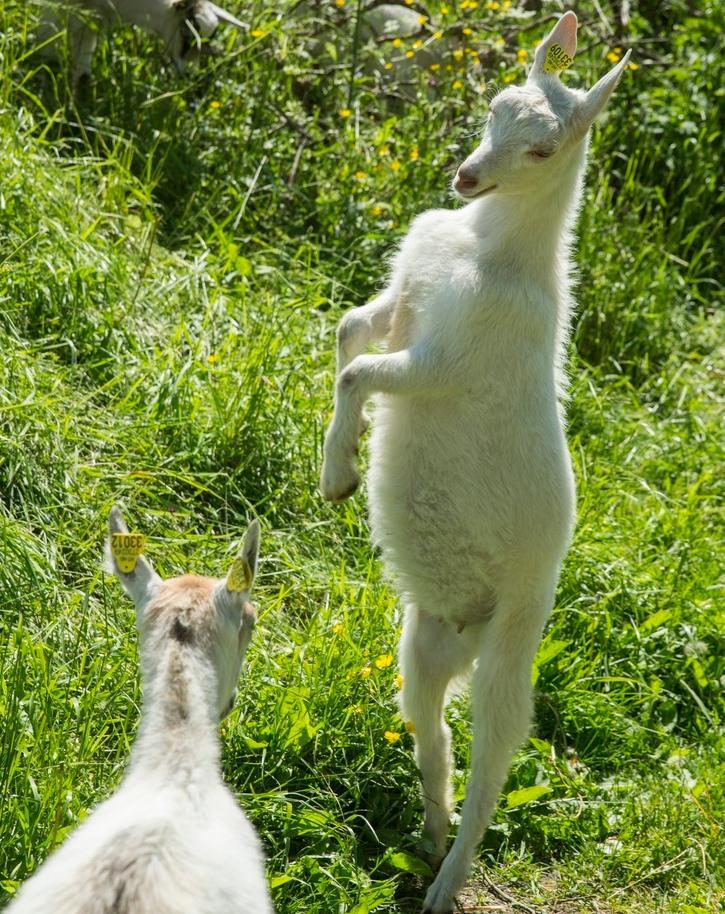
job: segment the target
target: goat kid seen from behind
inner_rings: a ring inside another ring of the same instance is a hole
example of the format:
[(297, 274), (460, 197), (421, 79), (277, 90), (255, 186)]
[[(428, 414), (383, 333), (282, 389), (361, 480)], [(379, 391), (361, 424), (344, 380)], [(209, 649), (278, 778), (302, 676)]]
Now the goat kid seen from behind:
[(54, 44), (66, 27), (74, 83), (91, 74), (92, 60), (97, 46), (99, 29), (121, 24), (134, 25), (159, 35), (164, 43), (165, 49), (178, 71), (183, 72), (189, 62), (198, 57), (203, 41), (212, 37), (220, 25), (227, 24), (243, 30), (247, 26), (225, 10), (208, 0), (58, 0), (52, 2), (45, 1), (37, 37), (49, 54), (55, 54)]
[[(441, 868), (425, 899), (424, 911), (445, 914), (465, 882), (479, 842), (490, 820), (514, 751), (527, 734), (532, 709), (531, 665), (553, 603), (560, 568), (574, 523), (574, 482), (565, 437), (561, 397), (565, 384), (563, 365), (571, 313), (570, 249), (585, 167), (589, 127), (608, 101), (626, 65), (628, 55), (588, 92), (567, 89), (558, 76), (575, 55), (577, 19), (568, 11), (539, 47), (525, 86), (507, 88), (494, 98), (480, 145), (459, 168), (453, 188), (469, 204), (461, 209), (429, 211), (415, 220), (396, 257), (388, 286), (374, 301), (345, 315), (338, 329), (338, 363), (334, 415), (325, 440), (320, 491), (330, 500), (346, 499), (359, 485), (355, 457), (366, 418), (362, 408), (371, 395), (376, 396), (368, 479), (372, 532), (406, 605), (400, 649), (402, 714), (413, 723), (425, 810), (424, 834)], [(450, 734), (442, 716), (450, 683), (472, 671), (472, 766), (456, 841), (445, 855), (451, 808)], [(363, 354), (370, 341), (386, 339), (385, 354)]]
[(255, 520), (248, 528), (243, 545), (226, 578), (219, 580), (190, 574), (163, 581), (143, 555), (130, 554), (129, 564), (111, 545), (113, 536), (129, 534), (118, 507), (112, 509), (109, 520), (108, 565), (136, 606), (144, 696), (144, 710), (129, 769), (115, 795), (99, 806), (21, 889), (7, 914), (272, 914), (259, 838), (220, 776), (219, 722), (232, 708), (241, 666), (255, 623), (255, 611), (249, 600), (258, 557), (259, 527)]

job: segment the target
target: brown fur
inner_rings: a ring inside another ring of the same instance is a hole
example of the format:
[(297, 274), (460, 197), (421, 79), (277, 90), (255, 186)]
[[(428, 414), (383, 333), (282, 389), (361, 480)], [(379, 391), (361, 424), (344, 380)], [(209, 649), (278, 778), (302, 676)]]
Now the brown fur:
[(217, 582), (213, 579), (192, 574), (188, 574), (162, 582), (157, 594), (146, 610), (145, 623), (154, 627), (160, 624), (168, 628), (169, 636), (182, 643), (190, 643), (198, 635), (202, 637), (209, 632), (214, 620), (216, 611), (212, 600), (213, 592)]

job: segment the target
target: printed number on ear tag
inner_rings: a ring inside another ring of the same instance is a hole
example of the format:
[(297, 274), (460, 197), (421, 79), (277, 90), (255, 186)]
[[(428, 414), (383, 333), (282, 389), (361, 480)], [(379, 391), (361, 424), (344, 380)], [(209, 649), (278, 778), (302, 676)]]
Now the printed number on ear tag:
[(555, 44), (548, 49), (544, 66), (544, 72), (551, 74), (557, 73), (570, 67), (573, 62), (573, 58), (564, 51), (561, 46)]
[(252, 570), (247, 560), (241, 556), (237, 556), (232, 563), (226, 579), (226, 586), (229, 591), (236, 592), (241, 592), (249, 589), (252, 581)]
[(121, 572), (126, 573), (130, 573), (134, 571), (138, 557), (144, 552), (145, 542), (145, 538), (143, 534), (139, 533), (111, 533), (111, 552), (116, 563)]

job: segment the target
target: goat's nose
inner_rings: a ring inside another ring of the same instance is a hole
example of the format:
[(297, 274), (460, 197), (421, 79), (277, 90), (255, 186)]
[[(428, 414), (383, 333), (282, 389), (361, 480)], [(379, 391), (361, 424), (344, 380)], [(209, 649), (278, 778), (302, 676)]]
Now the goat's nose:
[(469, 191), (475, 189), (478, 184), (478, 178), (475, 169), (471, 166), (463, 164), (459, 168), (454, 181), (454, 186), (457, 191)]

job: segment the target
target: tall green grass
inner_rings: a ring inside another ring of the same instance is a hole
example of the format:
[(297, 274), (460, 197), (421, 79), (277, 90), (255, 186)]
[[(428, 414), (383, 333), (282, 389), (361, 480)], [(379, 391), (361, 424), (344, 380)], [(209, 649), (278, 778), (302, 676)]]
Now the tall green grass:
[[(121, 777), (140, 712), (135, 637), (131, 608), (99, 566), (106, 511), (118, 499), (149, 537), (149, 552), (161, 573), (218, 572), (250, 514), (259, 513), (264, 526), (257, 629), (238, 707), (223, 729), (225, 775), (264, 838), (278, 912), (416, 912), (428, 875), (414, 853), (420, 813), (411, 738), (396, 715), (394, 654), (399, 622), (397, 604), (370, 546), (363, 498), (332, 508), (316, 495), (322, 432), (330, 411), (334, 328), (341, 312), (370, 296), (384, 277), (387, 257), (412, 217), (423, 208), (448, 204), (451, 171), (473, 144), (491, 88), (524, 76), (516, 54), (540, 38), (550, 6), (428, 4), (421, 41), (442, 30), (478, 55), (447, 56), (439, 70), (416, 71), (404, 87), (384, 64), (414, 47), (362, 46), (352, 70), (356, 6), (316, 3), (295, 16), (290, 4), (244, 3), (238, 10), (255, 34), (219, 37), (225, 54), (179, 80), (163, 64), (155, 41), (130, 30), (101, 45), (90, 92), (74, 98), (62, 67), (48, 68), (31, 53), (36, 7), (11, 0), (0, 9), (0, 558), (0, 886), (6, 899)], [(571, 352), (570, 442), (579, 483), (579, 523), (536, 667), (537, 711), (531, 741), (517, 754), (497, 817), (480, 850), (487, 875), (535, 910), (700, 913), (717, 910), (718, 821), (722, 812), (721, 594), (721, 332), (722, 192), (717, 152), (722, 143), (721, 12), (717, 4), (637, 5), (627, 35), (610, 36), (593, 6), (580, 6), (582, 52), (567, 80), (585, 86), (608, 68), (607, 53), (631, 43), (639, 69), (627, 73), (606, 119), (594, 132), (587, 192), (580, 220), (578, 309)], [(463, 793), (469, 751), (466, 697), (452, 702), (457, 794)], [(479, 872), (469, 894), (491, 899)], [(601, 3), (602, 15), (614, 26), (617, 8)]]

